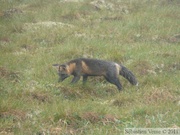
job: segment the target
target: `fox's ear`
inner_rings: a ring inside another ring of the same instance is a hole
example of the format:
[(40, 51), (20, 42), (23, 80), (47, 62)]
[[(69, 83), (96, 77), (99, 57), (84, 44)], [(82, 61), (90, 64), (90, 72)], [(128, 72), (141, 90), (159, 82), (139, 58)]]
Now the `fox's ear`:
[(59, 70), (59, 66), (61, 65), (57, 64), (53, 64), (52, 66), (56, 68), (58, 70)]
[(59, 64), (59, 68), (64, 69), (62, 70), (66, 70), (66, 65), (64, 64), (60, 65)]

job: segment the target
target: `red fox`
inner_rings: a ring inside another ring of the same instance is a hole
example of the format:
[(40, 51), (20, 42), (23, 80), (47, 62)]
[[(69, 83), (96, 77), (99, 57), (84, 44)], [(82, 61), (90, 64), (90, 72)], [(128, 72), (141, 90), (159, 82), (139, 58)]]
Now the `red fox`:
[(127, 69), (127, 68), (120, 64), (118, 64), (114, 62), (102, 60), (93, 59), (83, 58), (79, 58), (70, 61), (64, 64), (53, 64), (57, 69), (58, 70), (59, 78), (58, 82), (61, 82), (71, 75), (75, 76), (74, 77), (71, 82), (71, 83), (75, 83), (80, 80), (80, 77), (83, 76), (83, 82), (84, 84), (87, 80), (88, 76), (104, 76), (107, 81), (117, 86), (118, 90), (120, 91), (122, 88), (122, 86), (119, 80), (118, 75), (122, 75), (125, 78), (133, 85), (139, 86), (138, 85), (138, 83), (135, 77), (132, 72)]

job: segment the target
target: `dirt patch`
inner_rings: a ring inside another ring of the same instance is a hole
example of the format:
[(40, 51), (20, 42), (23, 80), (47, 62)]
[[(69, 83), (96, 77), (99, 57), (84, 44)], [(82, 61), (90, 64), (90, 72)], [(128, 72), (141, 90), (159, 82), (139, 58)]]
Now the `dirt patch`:
[(28, 112), (26, 112), (20, 109), (7, 109), (5, 110), (1, 110), (0, 113), (0, 119), (2, 122), (2, 124), (5, 123), (5, 126), (1, 126), (0, 129), (0, 135), (12, 135), (16, 134), (14, 132), (15, 130), (20, 128), (21, 127), (20, 125), (25, 121), (28, 119)]
[(153, 104), (154, 103), (167, 101), (172, 100), (172, 101), (176, 99), (175, 98), (169, 91), (163, 89), (155, 88), (149, 93), (146, 93), (144, 96), (144, 101), (148, 104)]
[(21, 45), (21, 48), (27, 51), (34, 51), (37, 47), (30, 45), (26, 44), (22, 44), (24, 45)]
[(58, 91), (59, 89), (64, 98), (68, 99), (72, 99), (81, 98), (83, 96), (82, 93), (81, 93), (77, 90), (72, 89), (74, 88), (64, 87), (58, 87)]
[(9, 17), (15, 14), (22, 14), (23, 12), (23, 11), (17, 8), (12, 8), (7, 10), (6, 10), (2, 12), (1, 16), (8, 17)]
[(92, 123), (100, 123), (98, 122), (105, 124), (117, 122), (116, 121), (118, 118), (115, 116), (111, 114), (109, 114), (101, 115), (95, 112), (86, 112), (82, 114), (81, 118), (91, 122)]
[(24, 120), (26, 117), (26, 112), (24, 112), (21, 110), (7, 110), (9, 111), (0, 112), (0, 118), (11, 118), (14, 120), (12, 121), (20, 120)]
[(123, 16), (119, 16), (121, 15), (117, 16), (112, 16), (102, 17), (101, 20), (104, 21), (119, 21), (123, 20)]
[(0, 135), (14, 135), (13, 130), (12, 128), (1, 128), (0, 131)]
[(96, 123), (100, 121), (101, 119), (99, 115), (97, 113), (93, 112), (85, 112), (84, 115), (83, 113), (81, 117), (86, 120), (91, 122), (92, 123)]
[(177, 34), (168, 38), (168, 42), (173, 43), (180, 43), (180, 34)]
[(20, 80), (20, 73), (18, 72), (9, 71), (8, 69), (4, 67), (0, 67), (0, 76), (1, 78), (5, 78), (14, 82), (19, 82)]
[(31, 95), (33, 99), (38, 100), (40, 102), (50, 102), (50, 99), (48, 95), (43, 93), (32, 93), (32, 95)]
[(180, 70), (180, 62), (178, 63), (173, 63), (168, 65), (168, 69), (172, 71), (173, 69), (173, 71), (176, 70)]
[(119, 106), (120, 107), (124, 105), (126, 103), (124, 101), (120, 100), (117, 100), (113, 101), (113, 103), (114, 106)]
[(149, 62), (147, 61), (138, 61), (135, 65), (134, 63), (134, 67), (133, 65), (135, 72), (136, 70), (137, 74), (141, 75), (144, 76), (142, 75), (152, 74), (156, 74), (154, 70), (153, 69), (153, 68)]
[(124, 98), (122, 97), (121, 99), (117, 99), (112, 102), (112, 105), (120, 107), (127, 106), (129, 106), (135, 101), (131, 98)]
[(1, 38), (0, 39), (0, 43), (9, 43), (10, 42), (10, 38), (8, 37), (3, 37)]
[(3, 77), (8, 77), (10, 73), (6, 68), (2, 67), (0, 67), (0, 76)]

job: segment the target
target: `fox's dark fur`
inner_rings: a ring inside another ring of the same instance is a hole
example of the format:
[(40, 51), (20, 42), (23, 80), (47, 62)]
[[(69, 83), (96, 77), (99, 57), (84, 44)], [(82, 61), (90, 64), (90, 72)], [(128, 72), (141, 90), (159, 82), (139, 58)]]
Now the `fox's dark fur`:
[(75, 76), (74, 77), (71, 82), (71, 83), (75, 83), (80, 80), (80, 77), (83, 76), (83, 82), (84, 84), (87, 80), (88, 76), (104, 76), (107, 81), (117, 86), (117, 87), (120, 91), (122, 88), (122, 86), (119, 80), (118, 75), (122, 75), (125, 78), (133, 85), (138, 85), (137, 81), (135, 77), (132, 72), (127, 69), (127, 68), (120, 64), (113, 62), (101, 60), (84, 58), (79, 58), (70, 61), (64, 64), (55, 64), (52, 66), (56, 66), (58, 70), (59, 78), (58, 82), (60, 82), (62, 81), (71, 75)]

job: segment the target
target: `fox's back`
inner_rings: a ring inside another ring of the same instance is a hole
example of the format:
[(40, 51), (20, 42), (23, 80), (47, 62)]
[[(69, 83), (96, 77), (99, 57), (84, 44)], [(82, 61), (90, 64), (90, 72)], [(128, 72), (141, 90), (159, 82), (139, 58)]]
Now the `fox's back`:
[(90, 75), (106, 75), (107, 72), (111, 70), (114, 70), (115, 66), (115, 63), (113, 62), (101, 60), (94, 59), (80, 58), (81, 59), (76, 59), (72, 61), (76, 61), (77, 64), (81, 64), (82, 68), (83, 69), (85, 70), (83, 71)]
[(105, 61), (105, 60), (90, 59), (82, 58), (81, 60), (85, 62), (88, 67), (89, 65), (89, 67), (91, 70), (96, 69), (94, 70), (100, 69), (98, 70), (106, 69), (111, 66), (112, 66), (114, 62)]

